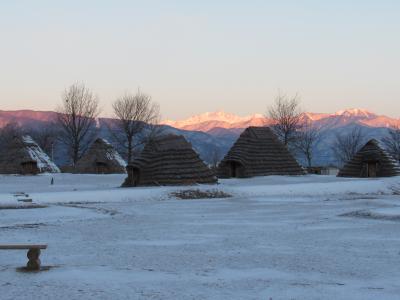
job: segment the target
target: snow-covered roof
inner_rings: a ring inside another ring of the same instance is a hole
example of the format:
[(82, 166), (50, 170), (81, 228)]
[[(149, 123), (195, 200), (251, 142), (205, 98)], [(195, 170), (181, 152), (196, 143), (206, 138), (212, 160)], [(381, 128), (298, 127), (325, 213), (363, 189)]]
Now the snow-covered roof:
[[(97, 138), (92, 144), (81, 159), (77, 163), (75, 167), (75, 172), (80, 173), (125, 173), (127, 163), (113, 147), (108, 141), (102, 138)], [(99, 168), (97, 164), (104, 164), (106, 167)]]
[(106, 154), (107, 159), (112, 160), (113, 160), (117, 161), (120, 166), (125, 167), (127, 166), (127, 163), (125, 161), (115, 149), (109, 149)]
[(22, 137), (22, 140), (25, 145), (26, 149), (26, 150), (30, 158), (37, 163), (37, 167), (39, 168), (40, 172), (47, 172), (58, 173), (61, 171), (60, 170), (56, 165), (50, 158), (40, 147), (29, 135), (26, 135)]

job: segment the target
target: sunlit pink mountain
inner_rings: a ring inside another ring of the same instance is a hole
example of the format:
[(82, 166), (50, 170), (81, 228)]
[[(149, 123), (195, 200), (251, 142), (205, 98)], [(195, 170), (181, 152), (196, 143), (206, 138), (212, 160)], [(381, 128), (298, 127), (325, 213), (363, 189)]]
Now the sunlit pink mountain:
[[(212, 133), (219, 130), (226, 130), (233, 131), (242, 129), (251, 126), (261, 126), (273, 123), (262, 114), (255, 114), (243, 117), (234, 114), (221, 111), (216, 112), (209, 112), (193, 116), (184, 120), (166, 120), (161, 123), (177, 128), (190, 131), (199, 131)], [(328, 128), (334, 128), (348, 125), (354, 123), (370, 127), (389, 127), (400, 126), (400, 119), (391, 118), (383, 115), (378, 115), (365, 109), (346, 109), (332, 114), (324, 113), (304, 113), (304, 117), (315, 123)], [(10, 122), (15, 122), (25, 126), (35, 122), (46, 123), (56, 120), (57, 113), (52, 111), (38, 111), (28, 110), (6, 111), (0, 110), (0, 128)]]
[(30, 123), (41, 122), (45, 123), (54, 121), (56, 119), (57, 113), (52, 111), (44, 111), (24, 110), (6, 111), (0, 110), (0, 128), (11, 122), (19, 123), (17, 124), (22, 125), (29, 125)]
[(221, 111), (215, 112), (209, 112), (193, 116), (185, 120), (178, 121), (168, 120), (164, 121), (163, 123), (170, 126), (181, 129), (188, 130), (193, 130), (207, 132), (214, 128), (222, 128), (226, 129), (237, 128), (244, 128), (250, 126), (262, 126), (267, 124), (270, 122), (263, 115), (259, 114), (255, 114), (250, 116), (242, 117), (229, 113)]
[[(175, 121), (171, 120), (162, 122), (173, 127), (165, 127), (165, 132), (168, 133), (183, 135), (193, 146), (203, 160), (210, 162), (210, 159), (217, 150), (222, 157), (229, 149), (246, 127), (251, 126), (259, 126), (271, 124), (271, 120), (269, 120), (260, 114), (256, 114), (244, 117), (220, 111), (216, 112), (206, 113), (194, 116), (185, 120)], [(364, 126), (364, 132), (367, 139), (373, 138), (380, 139), (387, 135), (386, 127), (400, 126), (400, 120), (376, 114), (366, 110), (358, 109), (349, 109), (330, 114), (328, 113), (304, 113), (303, 117), (320, 126), (324, 130), (324, 142), (319, 144), (316, 150), (315, 155), (314, 163), (321, 166), (330, 165), (337, 163), (332, 152), (332, 142), (336, 134), (349, 132), (354, 124), (358, 124)], [(54, 126), (48, 124), (56, 120), (57, 113), (49, 111), (33, 111), (29, 110), (11, 111), (0, 111), (0, 128), (10, 122), (16, 122), (26, 130), (30, 130), (41, 129), (47, 126)], [(104, 125), (111, 120), (100, 118), (98, 122), (99, 135), (103, 138), (112, 140), (108, 127)], [(61, 144), (59, 150), (56, 154), (56, 161), (61, 165), (68, 163), (65, 159), (65, 149)]]
[[(245, 128), (249, 126), (261, 126), (270, 124), (273, 122), (262, 114), (256, 114), (243, 117), (221, 111), (209, 112), (193, 116), (185, 120), (174, 121), (172, 120), (165, 120), (162, 124), (185, 130), (208, 132), (213, 131), (217, 128), (222, 129), (236, 129)], [(387, 127), (400, 126), (400, 120), (376, 114), (364, 109), (347, 109), (332, 114), (324, 113), (304, 113), (303, 116), (313, 122), (325, 127), (338, 127), (347, 125), (353, 123), (371, 127)]]

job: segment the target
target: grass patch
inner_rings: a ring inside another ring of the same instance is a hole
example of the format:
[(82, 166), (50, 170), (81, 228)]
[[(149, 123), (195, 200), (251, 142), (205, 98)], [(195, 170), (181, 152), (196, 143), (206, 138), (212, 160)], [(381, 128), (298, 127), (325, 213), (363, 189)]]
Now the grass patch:
[(199, 199), (208, 199), (227, 198), (231, 197), (233, 196), (229, 194), (219, 190), (206, 190), (204, 191), (197, 189), (193, 190), (185, 190), (174, 192), (173, 191), (170, 195), (174, 197), (182, 200)]

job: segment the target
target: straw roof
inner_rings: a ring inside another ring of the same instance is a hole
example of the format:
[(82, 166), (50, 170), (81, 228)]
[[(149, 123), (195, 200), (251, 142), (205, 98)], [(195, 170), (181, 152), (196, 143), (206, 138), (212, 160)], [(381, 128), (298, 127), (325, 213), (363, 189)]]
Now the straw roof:
[(119, 153), (115, 150), (111, 144), (104, 139), (98, 137), (93, 143), (83, 157), (79, 160), (75, 166), (74, 171), (76, 173), (106, 174), (121, 173), (125, 173), (126, 163), (122, 158)]
[(0, 174), (35, 174), (48, 172), (49, 173), (58, 173), (60, 170), (44, 151), (39, 146), (29, 135), (23, 135), (25, 136), (14, 137), (10, 144), (6, 146), (0, 158)]
[(218, 176), (222, 178), (237, 177), (247, 177), (273, 175), (303, 175), (305, 172), (288, 150), (277, 138), (270, 128), (266, 127), (248, 127), (241, 135), (221, 162), (218, 167)]
[(147, 144), (143, 150), (140, 157), (127, 166), (128, 176), (122, 186), (155, 185), (180, 185), (200, 183), (215, 183), (217, 180), (213, 172), (206, 166), (197, 153), (193, 150), (191, 145), (183, 136), (171, 135), (166, 135), (155, 140)]
[(346, 163), (343, 168), (339, 170), (338, 177), (385, 177), (396, 176), (400, 175), (400, 168), (399, 164), (380, 144), (377, 140), (373, 139), (366, 143), (354, 156), (351, 160)]

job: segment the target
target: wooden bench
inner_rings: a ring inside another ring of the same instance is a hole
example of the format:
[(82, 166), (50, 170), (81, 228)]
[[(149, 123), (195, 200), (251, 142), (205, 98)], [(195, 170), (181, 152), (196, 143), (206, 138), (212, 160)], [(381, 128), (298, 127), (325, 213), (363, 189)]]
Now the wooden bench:
[(40, 270), (41, 262), (39, 257), (40, 257), (41, 250), (47, 249), (47, 245), (41, 244), (43, 245), (37, 244), (5, 244), (1, 245), (0, 243), (0, 250), (28, 250), (27, 254), (28, 260), (28, 262), (26, 266), (26, 269), (30, 271), (36, 271)]

